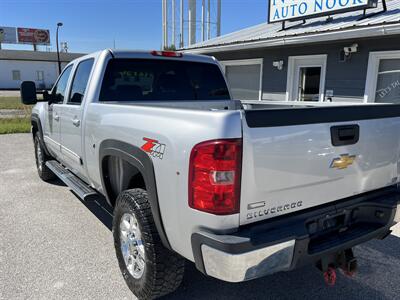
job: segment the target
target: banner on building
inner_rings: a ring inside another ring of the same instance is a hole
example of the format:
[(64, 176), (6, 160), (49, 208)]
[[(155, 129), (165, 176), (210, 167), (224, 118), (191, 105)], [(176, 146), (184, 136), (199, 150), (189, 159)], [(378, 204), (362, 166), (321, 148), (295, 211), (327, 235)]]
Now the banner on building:
[(0, 25), (0, 43), (12, 44), (16, 44), (17, 42), (17, 37), (16, 28), (14, 27), (1, 27)]
[(345, 12), (377, 7), (378, 0), (269, 0), (269, 23), (288, 21), (300, 20), (322, 16), (327, 15), (331, 15)]
[(17, 28), (17, 31), (18, 43), (28, 44), (45, 45), (50, 45), (50, 31), (46, 29), (21, 28)]

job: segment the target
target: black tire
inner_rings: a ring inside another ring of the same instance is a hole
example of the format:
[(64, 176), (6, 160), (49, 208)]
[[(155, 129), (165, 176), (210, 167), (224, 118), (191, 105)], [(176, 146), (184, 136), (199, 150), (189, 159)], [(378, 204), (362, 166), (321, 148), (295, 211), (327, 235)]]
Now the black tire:
[[(122, 192), (118, 197), (114, 211), (113, 228), (114, 243), (119, 266), (123, 276), (128, 286), (138, 299), (152, 299), (160, 297), (172, 292), (178, 288), (182, 281), (184, 273), (185, 260), (177, 254), (169, 250), (163, 246), (154, 222), (148, 198), (147, 192), (142, 189), (133, 189)], [(133, 214), (137, 221), (141, 234), (145, 251), (145, 265), (143, 275), (138, 279), (134, 278), (128, 270), (124, 260), (121, 248), (120, 233), (120, 227), (121, 219), (126, 214)]]
[[(46, 161), (51, 160), (51, 157), (47, 156), (40, 142), (40, 136), (38, 132), (37, 131), (34, 138), (34, 142), (35, 156), (37, 169), (39, 176), (42, 180), (47, 182), (55, 179), (56, 175), (45, 165)], [(41, 158), (38, 156), (41, 155)]]

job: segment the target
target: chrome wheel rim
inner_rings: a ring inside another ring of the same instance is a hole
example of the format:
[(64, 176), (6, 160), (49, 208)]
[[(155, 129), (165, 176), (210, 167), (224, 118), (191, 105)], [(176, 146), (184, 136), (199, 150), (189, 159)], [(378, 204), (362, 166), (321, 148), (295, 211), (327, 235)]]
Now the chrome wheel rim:
[(43, 164), (43, 156), (42, 151), (40, 147), (39, 142), (36, 147), (36, 154), (37, 162), (37, 166), (40, 172), (41, 170), (42, 172)]
[(125, 213), (122, 217), (120, 223), (120, 239), (121, 249), (125, 264), (127, 269), (132, 276), (137, 279), (141, 278), (144, 272), (145, 266), (145, 251), (141, 232), (136, 218), (133, 214)]

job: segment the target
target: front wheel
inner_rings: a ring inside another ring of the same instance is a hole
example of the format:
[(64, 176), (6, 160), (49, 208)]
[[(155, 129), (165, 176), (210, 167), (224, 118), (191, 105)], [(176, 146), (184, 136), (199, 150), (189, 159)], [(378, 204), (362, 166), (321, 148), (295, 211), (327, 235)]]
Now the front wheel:
[(35, 156), (37, 169), (40, 178), (45, 181), (50, 181), (55, 179), (56, 177), (54, 173), (46, 166), (46, 161), (50, 159), (46, 154), (40, 142), (40, 136), (38, 132), (35, 134), (34, 141)]
[(185, 260), (177, 254), (165, 248), (162, 243), (154, 223), (148, 198), (147, 192), (142, 189), (133, 189), (122, 192), (117, 199), (114, 211), (113, 229), (114, 243), (117, 257), (122, 274), (128, 286), (135, 295), (140, 299), (154, 299), (175, 291), (179, 286), (183, 278)]

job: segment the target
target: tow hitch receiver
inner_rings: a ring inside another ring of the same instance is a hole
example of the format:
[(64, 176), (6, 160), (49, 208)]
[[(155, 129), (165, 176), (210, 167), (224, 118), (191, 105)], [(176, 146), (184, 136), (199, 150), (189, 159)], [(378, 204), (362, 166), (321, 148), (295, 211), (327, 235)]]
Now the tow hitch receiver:
[(339, 268), (342, 270), (343, 274), (349, 277), (353, 277), (357, 270), (357, 261), (353, 254), (352, 249), (346, 249), (346, 250), (333, 254), (324, 257), (317, 263), (317, 267), (323, 272), (324, 279), (327, 285), (334, 286), (336, 283), (337, 278), (336, 269)]

